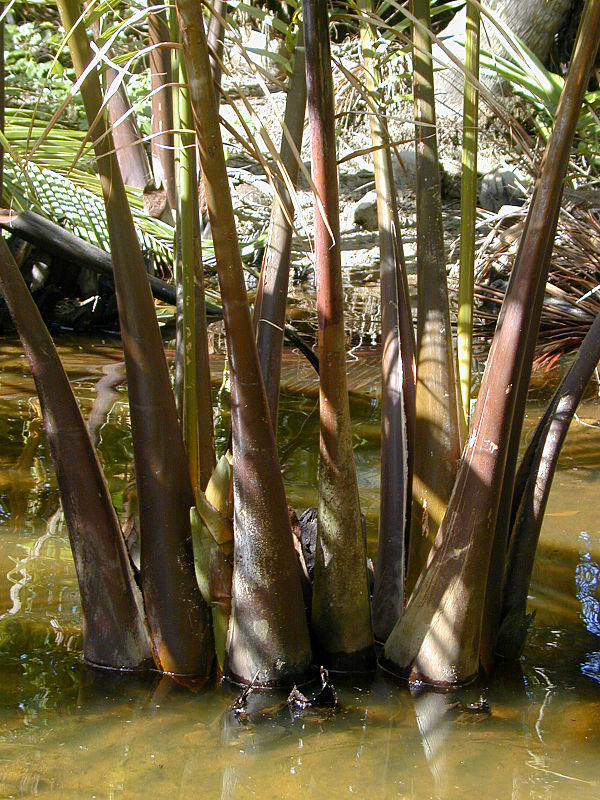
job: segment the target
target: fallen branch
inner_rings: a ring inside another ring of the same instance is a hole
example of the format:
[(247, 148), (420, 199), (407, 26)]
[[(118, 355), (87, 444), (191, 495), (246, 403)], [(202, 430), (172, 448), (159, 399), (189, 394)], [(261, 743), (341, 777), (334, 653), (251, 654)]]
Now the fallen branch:
[[(28, 211), (18, 214), (4, 208), (0, 208), (0, 227), (41, 249), (52, 256), (62, 258), (83, 268), (87, 268), (106, 277), (113, 278), (113, 266), (110, 254), (98, 247), (80, 238), (53, 222), (32, 211)], [(176, 294), (175, 287), (152, 275), (147, 275), (153, 295), (156, 299), (174, 306), (176, 302)], [(299, 349), (309, 361), (318, 374), (319, 368), (318, 358), (311, 348), (287, 325), (284, 336), (290, 344)], [(222, 318), (222, 308), (207, 301), (206, 306), (207, 320), (212, 321)]]
[[(113, 278), (113, 265), (111, 255), (95, 245), (85, 241), (53, 222), (32, 211), (17, 214), (7, 209), (0, 209), (0, 227), (31, 243), (53, 256), (65, 259), (83, 268), (87, 268), (102, 275)], [(175, 287), (152, 275), (148, 275), (153, 296), (157, 299), (175, 306)], [(215, 305), (206, 310), (210, 316), (220, 316), (220, 310)]]

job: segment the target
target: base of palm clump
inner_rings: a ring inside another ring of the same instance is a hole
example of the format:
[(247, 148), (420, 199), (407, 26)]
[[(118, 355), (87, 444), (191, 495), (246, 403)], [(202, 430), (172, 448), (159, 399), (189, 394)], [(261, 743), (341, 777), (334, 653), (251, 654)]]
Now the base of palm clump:
[(396, 677), (407, 681), (414, 686), (424, 684), (441, 689), (467, 685), (477, 678), (479, 670), (479, 647), (481, 616), (473, 599), (477, 594), (466, 576), (472, 573), (466, 567), (474, 565), (465, 564), (465, 569), (458, 578), (451, 575), (454, 559), (441, 559), (434, 570), (432, 565), (423, 573), (405, 610), (387, 640), (379, 663), (382, 668)]
[(373, 647), (369, 646), (359, 651), (349, 652), (328, 653), (319, 655), (318, 650), (315, 653), (315, 657), (323, 661), (327, 666), (328, 672), (333, 673), (363, 674), (368, 675), (375, 672), (377, 665), (376, 655)]
[(450, 672), (447, 680), (432, 678), (421, 671), (413, 664), (404, 668), (400, 667), (391, 660), (382, 655), (378, 660), (378, 666), (385, 672), (393, 678), (397, 680), (405, 681), (411, 689), (417, 689), (421, 687), (426, 686), (436, 690), (447, 691), (458, 688), (456, 686), (467, 686), (475, 682), (479, 676), (478, 671), (466, 678), (458, 679), (458, 676)]
[(294, 686), (306, 686), (315, 682), (318, 675), (316, 667), (311, 666), (307, 668), (302, 667), (295, 671), (287, 665), (282, 665), (282, 670), (280, 676), (271, 671), (269, 673), (257, 671), (251, 680), (232, 671), (227, 661), (225, 663), (224, 673), (227, 683), (246, 688), (252, 691), (271, 690), (283, 689), (288, 690)]

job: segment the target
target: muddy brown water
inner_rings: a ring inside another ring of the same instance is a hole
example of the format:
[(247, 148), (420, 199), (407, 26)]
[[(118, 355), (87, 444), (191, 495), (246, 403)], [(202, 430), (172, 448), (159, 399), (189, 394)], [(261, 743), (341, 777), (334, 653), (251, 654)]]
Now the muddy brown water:
[[(284, 798), (444, 798), (456, 800), (469, 796), (484, 800), (591, 799), (600, 797), (600, 406), (593, 399), (584, 405), (569, 437), (552, 491), (529, 602), (537, 614), (521, 665), (500, 669), (491, 681), (451, 694), (411, 695), (379, 673), (370, 683), (336, 681), (343, 710), (294, 716), (279, 695), (251, 698), (246, 719), (239, 720), (229, 711), (237, 692), (229, 686), (211, 686), (196, 694), (168, 683), (100, 673), (82, 665), (79, 599), (66, 533), (56, 512), (57, 491), (30, 375), (18, 343), (0, 343), (0, 798), (193, 798), (229, 800)], [(288, 391), (282, 396), (280, 441), (283, 467), (290, 501), (301, 510), (315, 502), (317, 419), (313, 377), (303, 364), (289, 358), (283, 372)], [(374, 551), (377, 521), (378, 463), (377, 369), (372, 358), (350, 362), (356, 462), (363, 509), (367, 517), (370, 548)], [(131, 451), (125, 395), (119, 392), (101, 430), (100, 457), (109, 477), (115, 505), (122, 512), (131, 493)], [(61, 354), (86, 415), (90, 411), (98, 378), (122, 359), (117, 346), (63, 344)], [(227, 425), (227, 406), (222, 401), (216, 429), (224, 438)], [(532, 426), (539, 410), (532, 404), (527, 425)], [(214, 361), (216, 383), (223, 363)], [(481, 714), (480, 695), (490, 708)]]

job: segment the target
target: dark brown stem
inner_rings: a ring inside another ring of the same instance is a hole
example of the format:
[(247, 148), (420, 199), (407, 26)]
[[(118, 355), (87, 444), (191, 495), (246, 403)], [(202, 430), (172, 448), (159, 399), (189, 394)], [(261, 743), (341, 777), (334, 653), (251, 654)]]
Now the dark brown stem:
[[(143, 191), (153, 187), (154, 181), (149, 162), (138, 126), (134, 116), (125, 86), (121, 80), (116, 91), (111, 96), (108, 103), (109, 114), (114, 144), (124, 183), (137, 188)], [(110, 92), (113, 82), (119, 79), (118, 73), (113, 68), (107, 68), (105, 75), (107, 92)]]
[[(104, 87), (115, 151), (123, 180), (125, 184), (142, 190), (151, 189), (154, 183), (150, 166), (139, 129), (122, 79), (115, 68), (107, 66), (103, 75)], [(101, 34), (100, 20), (96, 20), (90, 25), (93, 38), (97, 41)]]
[[(294, 208), (289, 190), (283, 181), (278, 185), (272, 211), (269, 232), (257, 292), (254, 315), (257, 331), (257, 346), (274, 432), (277, 428), (280, 378), (289, 277)], [(284, 133), (282, 137), (280, 153), (281, 161), (294, 187), (297, 181), (299, 167), (298, 160), (302, 144), (306, 105), (306, 80), (303, 35), (300, 28), (297, 38), (293, 73), (287, 95), (284, 123), (294, 144), (295, 152)]]
[[(524, 417), (530, 379), (530, 366), (534, 356), (537, 339), (537, 323), (534, 331), (529, 333), (523, 356), (523, 363), (515, 393), (515, 405), (510, 433), (499, 501), (488, 575), (483, 613), (480, 650), (480, 658), (483, 669), (488, 676), (493, 670), (495, 659), (496, 644), (502, 611), (502, 596), (505, 577), (506, 559), (509, 536), (513, 524), (512, 511), (515, 486), (515, 475), (521, 440), (522, 425)], [(542, 296), (536, 295), (536, 306), (541, 303), (546, 284), (540, 283), (537, 290)], [(550, 251), (554, 242), (549, 241)]]
[(318, 522), (312, 610), (312, 626), (323, 659), (330, 667), (352, 671), (368, 670), (373, 666), (374, 652), (366, 569), (366, 550), (362, 529), (351, 433), (347, 386), (339, 223), (339, 210), (333, 89), (326, 0), (303, 0), (308, 99), (312, 155), (312, 177), (317, 194), (314, 205), (318, 330), (320, 369), (320, 445)]
[(373, 51), (374, 32), (363, 22), (361, 35), (366, 82), (371, 101), (370, 123), (376, 186), (379, 236), (382, 324), (381, 464), (379, 534), (373, 605), (373, 622), (375, 638), (382, 643), (387, 639), (404, 608), (405, 574), (408, 535), (410, 528), (412, 473), (414, 457), (415, 419), (415, 388), (414, 333), (409, 299), (405, 291), (406, 272), (398, 213), (387, 124), (378, 91), (379, 75)]
[(593, 323), (581, 345), (576, 359), (565, 376), (538, 426), (531, 447), (527, 450), (524, 460), (527, 465), (527, 476), (511, 535), (502, 603), (502, 625), (498, 641), (497, 651), (501, 656), (514, 659), (520, 657), (528, 627), (526, 605), (534, 559), (544, 514), (559, 455), (573, 417), (578, 405), (600, 359), (600, 316)]
[[(140, 514), (141, 560), (141, 581), (157, 666), (165, 672), (208, 677), (212, 668), (214, 653), (209, 611), (200, 594), (194, 572), (189, 513), (194, 502), (182, 439), (161, 338), (147, 276), (111, 137), (102, 114), (102, 95), (97, 73), (90, 72), (80, 88), (95, 145), (97, 164), (105, 202), (127, 376)], [(80, 7), (77, 0), (57, 0), (63, 24), (69, 35), (69, 45), (76, 74), (81, 75), (92, 59), (88, 38), (80, 20)]]
[(104, 478), (70, 385), (47, 329), (4, 240), (0, 236), (0, 287), (20, 337), (36, 384), (70, 540), (81, 594), (85, 659), (94, 664), (115, 669), (149, 669), (153, 664), (149, 634), (145, 625), (142, 599), (134, 579), (124, 541)]
[(501, 488), (519, 384), (532, 368), (528, 338), (537, 335), (545, 284), (571, 146), (600, 33), (600, 0), (591, 0), (586, 6), (570, 69), (545, 154), (540, 178), (532, 199), (527, 220), (484, 374), (470, 433), (460, 465), (455, 487), (429, 563), (418, 583), (405, 612), (385, 646), (385, 663), (395, 672), (432, 683), (445, 685), (465, 683), (478, 672), (482, 612)]
[(216, 98), (212, 82), (201, 6), (193, 0), (178, 0), (177, 7), (194, 119), (217, 263), (230, 365), (234, 487), (234, 531), (235, 535), (232, 607), (227, 646), (225, 674), (234, 680), (262, 685), (289, 684), (305, 676), (310, 666), (311, 650), (285, 495), (251, 321), (223, 150)]

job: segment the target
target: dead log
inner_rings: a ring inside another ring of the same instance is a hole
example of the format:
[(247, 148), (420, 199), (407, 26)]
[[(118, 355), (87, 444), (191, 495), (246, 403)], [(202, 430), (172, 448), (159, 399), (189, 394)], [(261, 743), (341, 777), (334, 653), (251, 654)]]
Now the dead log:
[[(0, 209), (0, 226), (20, 238), (32, 244), (52, 256), (63, 259), (80, 267), (89, 269), (101, 275), (113, 278), (113, 266), (110, 254), (90, 243), (85, 241), (53, 222), (31, 211), (16, 214), (7, 209)], [(175, 287), (152, 275), (148, 275), (152, 293), (155, 298), (171, 305), (175, 305)], [(220, 316), (220, 310), (215, 306), (207, 304), (207, 316)]]

